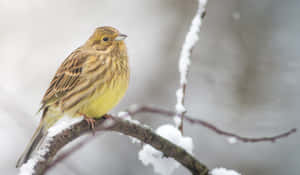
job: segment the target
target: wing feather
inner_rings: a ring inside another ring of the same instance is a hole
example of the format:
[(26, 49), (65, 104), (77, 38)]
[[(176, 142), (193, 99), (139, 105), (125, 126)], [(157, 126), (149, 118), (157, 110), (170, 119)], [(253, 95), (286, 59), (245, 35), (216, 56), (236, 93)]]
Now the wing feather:
[(46, 92), (42, 100), (42, 106), (41, 110), (47, 106), (56, 102), (60, 99), (67, 93), (74, 89), (78, 83), (82, 78), (82, 69), (84, 64), (90, 55), (86, 53), (81, 52), (79, 49), (69, 55), (66, 59), (61, 65), (57, 71), (54, 77), (51, 82), (49, 87)]

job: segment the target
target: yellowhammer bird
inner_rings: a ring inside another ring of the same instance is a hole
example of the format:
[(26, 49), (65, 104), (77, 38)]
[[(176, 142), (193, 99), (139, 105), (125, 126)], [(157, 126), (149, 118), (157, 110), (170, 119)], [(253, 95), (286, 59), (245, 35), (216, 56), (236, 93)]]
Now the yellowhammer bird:
[(103, 116), (117, 104), (124, 95), (127, 89), (129, 80), (129, 73), (127, 52), (124, 40), (127, 36), (120, 33), (117, 29), (110, 27), (98, 27), (85, 44), (77, 49), (68, 56), (58, 69), (51, 83), (42, 100), (42, 105), (41, 109), (43, 112), (41, 121), (30, 142), (19, 159), (16, 166), (19, 167), (29, 159), (32, 153), (36, 150), (47, 134), (48, 129), (65, 114), (74, 117), (84, 116), (90, 127), (94, 128), (94, 118), (99, 118)]

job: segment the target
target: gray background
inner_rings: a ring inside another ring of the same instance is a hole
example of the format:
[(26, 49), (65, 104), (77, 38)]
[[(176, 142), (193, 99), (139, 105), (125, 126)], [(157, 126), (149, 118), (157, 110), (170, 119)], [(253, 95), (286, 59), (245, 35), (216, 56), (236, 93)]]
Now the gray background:
[[(130, 87), (126, 96), (113, 112), (116, 112), (134, 103), (145, 104), (153, 104), (173, 109), (176, 101), (175, 92), (179, 84), (177, 66), (180, 49), (192, 18), (197, 8), (197, 0), (125, 0), (121, 1), (113, 0), (54, 0), (50, 1), (32, 0), (0, 0), (0, 120), (0, 169), (3, 174), (16, 174), (15, 163), (31, 136), (37, 125), (39, 117), (34, 115), (38, 108), (40, 100), (57, 68), (70, 52), (83, 43), (97, 26), (108, 25), (114, 26), (128, 35), (127, 43), (130, 55), (131, 75)], [(267, 136), (274, 135), (294, 127), (299, 127), (299, 108), (300, 66), (299, 35), (300, 27), (299, 16), (300, 1), (294, 0), (208, 0), (207, 15), (200, 36), (200, 40), (194, 50), (192, 58), (193, 62), (191, 69), (187, 91), (186, 106), (190, 115), (209, 121), (226, 130), (248, 136)], [(254, 144), (238, 143), (234, 145), (228, 144), (225, 138), (203, 128), (185, 123), (185, 133), (194, 139), (195, 146), (194, 155), (211, 168), (221, 166), (234, 169), (245, 175), (298, 175), (300, 171), (299, 160), (299, 133), (275, 143), (260, 143)], [(112, 133), (106, 133), (98, 136), (80, 150), (52, 170), (49, 174), (154, 174), (152, 167), (144, 167), (137, 156), (140, 145), (133, 145), (127, 137)], [(142, 115), (137, 118), (155, 128), (160, 124), (173, 121), (147, 115)], [(189, 174), (182, 167), (173, 174)], [(240, 19), (233, 18), (239, 12)]]

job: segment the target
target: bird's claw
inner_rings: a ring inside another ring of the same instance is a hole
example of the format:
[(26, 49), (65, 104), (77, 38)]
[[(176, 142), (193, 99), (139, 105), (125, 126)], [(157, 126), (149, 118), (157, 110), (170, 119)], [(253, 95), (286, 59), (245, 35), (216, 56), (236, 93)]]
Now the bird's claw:
[(84, 119), (87, 123), (89, 127), (92, 131), (93, 135), (95, 135), (95, 121), (96, 123), (95, 119), (88, 117), (86, 115), (82, 115), (84, 116)]

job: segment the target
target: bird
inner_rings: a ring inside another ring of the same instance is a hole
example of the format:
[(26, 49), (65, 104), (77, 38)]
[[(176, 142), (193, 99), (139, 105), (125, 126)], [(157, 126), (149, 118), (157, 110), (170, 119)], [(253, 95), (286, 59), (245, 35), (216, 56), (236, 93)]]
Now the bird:
[(37, 128), (25, 150), (18, 160), (16, 166), (18, 168), (28, 161), (34, 151), (40, 146), (47, 134), (47, 130), (57, 122), (61, 118), (65, 115), (73, 117), (79, 117), (83, 116), (91, 129), (94, 129), (94, 124), (95, 120), (105, 116), (114, 107), (115, 107), (124, 96), (129, 84), (129, 70), (127, 48), (124, 41), (127, 35), (120, 33), (116, 28), (107, 26), (98, 27), (84, 44), (72, 52), (63, 62), (58, 69), (42, 99), (40, 110), (42, 114), (39, 125)]

